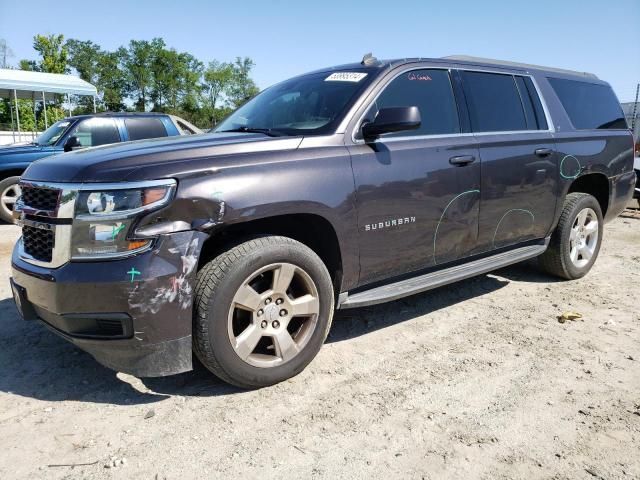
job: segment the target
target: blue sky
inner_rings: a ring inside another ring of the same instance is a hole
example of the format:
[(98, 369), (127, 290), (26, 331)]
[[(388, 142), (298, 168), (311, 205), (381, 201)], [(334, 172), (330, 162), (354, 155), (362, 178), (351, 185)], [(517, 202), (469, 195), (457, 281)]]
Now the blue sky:
[(640, 80), (640, 0), (533, 0), (529, 1), (465, 0), (414, 1), (390, 0), (248, 1), (229, 2), (185, 0), (89, 1), (0, 0), (0, 37), (6, 40), (16, 56), (10, 60), (15, 64), (22, 58), (36, 58), (31, 39), (35, 33), (62, 33), (68, 38), (89, 39), (108, 49), (114, 49), (132, 39), (150, 39), (155, 36), (163, 37), (169, 46), (191, 53), (201, 60), (231, 61), (237, 56), (250, 56), (256, 63), (254, 77), (261, 89), (296, 74), (330, 65), (359, 61), (364, 53), (371, 51), (380, 59), (413, 56), (436, 57), (454, 54), (465, 54), (533, 63), (591, 72), (610, 82), (621, 101), (633, 101), (636, 85)]

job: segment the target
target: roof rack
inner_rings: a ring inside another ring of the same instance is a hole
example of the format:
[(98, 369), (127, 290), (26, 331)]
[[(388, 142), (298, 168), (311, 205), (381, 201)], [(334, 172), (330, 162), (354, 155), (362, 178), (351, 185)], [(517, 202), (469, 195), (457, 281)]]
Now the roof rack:
[(589, 78), (598, 79), (597, 75), (590, 73), (542, 66), (530, 64), (506, 61), (486, 58), (463, 55), (444, 56), (441, 58), (448, 60), (455, 60), (469, 62), (473, 63), (488, 64), (499, 66), (541, 70), (558, 73), (582, 76)]

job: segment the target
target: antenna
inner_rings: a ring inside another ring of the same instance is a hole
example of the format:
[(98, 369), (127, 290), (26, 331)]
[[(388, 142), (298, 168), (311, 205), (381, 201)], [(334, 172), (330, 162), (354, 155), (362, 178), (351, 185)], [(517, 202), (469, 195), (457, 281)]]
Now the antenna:
[(367, 66), (372, 65), (378, 63), (378, 59), (372, 55), (371, 51), (370, 53), (365, 54), (362, 59), (361, 64)]

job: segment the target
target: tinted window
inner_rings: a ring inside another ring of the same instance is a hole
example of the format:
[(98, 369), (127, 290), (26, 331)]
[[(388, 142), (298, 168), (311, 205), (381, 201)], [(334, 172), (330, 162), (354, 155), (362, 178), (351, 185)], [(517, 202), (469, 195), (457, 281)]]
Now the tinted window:
[(167, 132), (160, 118), (152, 118), (148, 117), (140, 118), (133, 117), (131, 118), (125, 118), (125, 123), (129, 136), (130, 141), (137, 140), (160, 137), (167, 137)]
[(612, 90), (609, 86), (589, 83), (578, 81), (553, 78), (548, 78), (550, 83), (565, 109), (575, 129), (624, 129), (628, 128), (620, 105)]
[(89, 147), (121, 142), (120, 136), (114, 120), (106, 118), (90, 118), (81, 121), (72, 131), (71, 136), (76, 136), (80, 142), (82, 147)]
[(525, 86), (529, 95), (530, 100), (532, 101), (536, 117), (538, 128), (542, 130), (548, 130), (548, 125), (542, 104), (538, 94), (535, 88), (532, 80), (528, 77), (522, 77), (524, 80)]
[(516, 76), (515, 79), (521, 100), (525, 115), (526, 123), (528, 130), (534, 130), (538, 128), (536, 116), (532, 101), (524, 81), (524, 77)]
[(528, 130), (525, 114), (520, 96), (513, 76), (509, 75), (461, 71), (470, 116), (472, 131), (477, 132), (508, 131)]
[(401, 74), (388, 85), (374, 103), (365, 117), (372, 122), (381, 108), (415, 106), (419, 108), (421, 116), (421, 127), (416, 130), (383, 135), (386, 136), (407, 136), (433, 134), (459, 133), (460, 131), (456, 105), (448, 72), (444, 70), (426, 69), (422, 70), (416, 70)]

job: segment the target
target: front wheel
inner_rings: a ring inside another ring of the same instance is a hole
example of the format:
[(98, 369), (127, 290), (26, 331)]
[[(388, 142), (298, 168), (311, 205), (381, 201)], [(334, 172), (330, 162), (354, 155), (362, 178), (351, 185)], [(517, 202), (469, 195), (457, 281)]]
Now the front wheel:
[(17, 200), (21, 193), (19, 184), (20, 176), (12, 176), (0, 181), (0, 219), (8, 223), (15, 223), (13, 217), (12, 218), (13, 209)]
[(334, 306), (334, 296), (331, 278), (322, 260), (305, 245), (286, 237), (266, 236), (247, 241), (223, 253), (206, 264), (198, 273), (195, 299), (193, 333), (195, 354), (206, 367), (222, 380), (243, 388), (254, 388), (268, 386), (292, 377), (302, 371), (318, 353), (330, 328)]
[(551, 237), (550, 243), (546, 252), (538, 258), (542, 268), (552, 274), (567, 279), (578, 279), (587, 274), (593, 265), (597, 257), (601, 246), (603, 235), (603, 218), (601, 209), (597, 200), (589, 194), (574, 192), (566, 196), (562, 212), (557, 226)]

